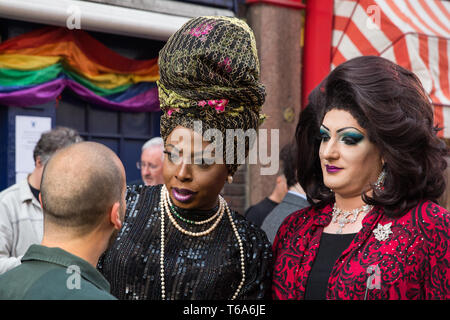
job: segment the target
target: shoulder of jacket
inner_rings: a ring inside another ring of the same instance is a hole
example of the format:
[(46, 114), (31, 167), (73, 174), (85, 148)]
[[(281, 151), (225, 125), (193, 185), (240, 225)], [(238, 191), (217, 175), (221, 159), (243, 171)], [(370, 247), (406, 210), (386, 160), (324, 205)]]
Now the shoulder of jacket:
[(413, 217), (418, 220), (420, 219), (424, 222), (432, 222), (433, 220), (448, 217), (450, 216), (450, 212), (444, 208), (440, 206), (434, 202), (427, 200), (421, 202), (410, 210)]
[(9, 200), (7, 199), (15, 198), (19, 198), (19, 192), (20, 188), (19, 184), (16, 184), (12, 185), (6, 189), (0, 192), (0, 201)]
[(320, 213), (313, 207), (312, 206), (308, 206), (293, 212), (287, 217), (286, 217), (285, 221), (289, 220), (288, 219), (292, 221), (293, 220), (299, 219), (306, 220), (312, 219)]
[(411, 209), (411, 218), (415, 226), (427, 237), (429, 237), (437, 232), (443, 232), (450, 235), (450, 212), (444, 208), (433, 202), (428, 200), (426, 201), (421, 201), (418, 205)]
[(318, 214), (317, 210), (316, 210), (312, 207), (306, 207), (292, 213), (285, 218), (279, 228), (280, 232), (282, 230), (288, 230), (286, 229), (294, 230), (300, 227), (306, 223), (308, 223), (314, 221), (314, 219)]

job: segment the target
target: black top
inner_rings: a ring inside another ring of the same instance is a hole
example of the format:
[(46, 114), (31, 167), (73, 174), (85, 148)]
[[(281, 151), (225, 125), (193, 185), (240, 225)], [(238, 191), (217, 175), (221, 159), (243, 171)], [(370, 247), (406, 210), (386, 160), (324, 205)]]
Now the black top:
[(256, 204), (248, 208), (244, 214), (247, 219), (255, 224), (260, 227), (261, 227), (262, 224), (267, 215), (278, 205), (278, 203), (271, 200), (267, 197), (263, 199), (263, 200)]
[(40, 190), (36, 189), (35, 188), (31, 186), (32, 185), (28, 183), (30, 189), (33, 195), (39, 203), (39, 196)]
[(132, 187), (134, 185), (138, 186), (141, 185), (145, 185), (145, 184), (142, 179), (136, 179), (138, 180), (134, 180), (127, 183), (128, 186)]
[(344, 250), (348, 248), (356, 234), (336, 234), (322, 233), (319, 249), (313, 265), (309, 275), (306, 290), (305, 300), (325, 300), (329, 277), (337, 259), (340, 257)]
[[(242, 278), (239, 245), (226, 212), (214, 231), (204, 236), (196, 237), (186, 235), (177, 230), (166, 215), (164, 239), (165, 243), (164, 268), (166, 299), (175, 300), (228, 300), (234, 295)], [(160, 252), (161, 234), (160, 185), (128, 188), (126, 217), (119, 235), (108, 251), (100, 259), (98, 267), (111, 285), (111, 293), (119, 299), (138, 299), (161, 300)], [(238, 299), (257, 299), (270, 298), (272, 263), (271, 245), (264, 232), (247, 221), (243, 216), (232, 212), (232, 218), (241, 238), (244, 248), (246, 279)], [(206, 211), (183, 210), (176, 207), (177, 212), (186, 220), (202, 220), (214, 214), (217, 209)], [(190, 224), (174, 215), (180, 226), (193, 232), (199, 232), (210, 227), (213, 222), (202, 225)]]

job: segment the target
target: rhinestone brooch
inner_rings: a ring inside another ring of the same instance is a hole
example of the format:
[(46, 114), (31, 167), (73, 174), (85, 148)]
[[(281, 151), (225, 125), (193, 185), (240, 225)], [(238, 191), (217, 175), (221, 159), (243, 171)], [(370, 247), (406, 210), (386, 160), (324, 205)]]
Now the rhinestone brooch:
[(392, 234), (391, 228), (392, 222), (389, 223), (384, 225), (382, 225), (379, 223), (376, 229), (375, 228), (373, 232), (375, 236), (375, 238), (379, 241), (386, 241), (389, 237), (390, 234)]

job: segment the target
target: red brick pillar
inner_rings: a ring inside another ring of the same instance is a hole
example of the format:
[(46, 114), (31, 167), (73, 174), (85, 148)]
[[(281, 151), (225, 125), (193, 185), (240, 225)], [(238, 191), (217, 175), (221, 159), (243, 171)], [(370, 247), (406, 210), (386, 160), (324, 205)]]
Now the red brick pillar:
[[(279, 143), (278, 151), (285, 144), (291, 141), (294, 137), (295, 129), (301, 106), (301, 38), (303, 23), (303, 10), (264, 3), (257, 3), (249, 5), (247, 12), (247, 20), (255, 34), (257, 46), (261, 67), (261, 80), (266, 87), (267, 97), (262, 111), (268, 116), (261, 129), (268, 129), (268, 134), (270, 138), (270, 130), (275, 129), (279, 130), (279, 141), (271, 141), (270, 144)], [(271, 193), (275, 184), (276, 175), (261, 175), (261, 165), (259, 164), (248, 165), (247, 197), (247, 204), (252, 205), (258, 202)], [(271, 146), (267, 147), (270, 155)]]

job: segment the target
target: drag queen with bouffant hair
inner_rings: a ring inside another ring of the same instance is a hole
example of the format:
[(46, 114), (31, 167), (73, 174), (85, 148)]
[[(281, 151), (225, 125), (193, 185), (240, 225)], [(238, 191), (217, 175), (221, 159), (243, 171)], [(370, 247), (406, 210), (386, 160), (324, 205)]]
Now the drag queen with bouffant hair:
[(448, 152), (444, 142), (437, 138), (438, 129), (434, 124), (432, 105), (419, 80), (413, 73), (381, 57), (365, 56), (352, 59), (336, 67), (310, 97), (309, 106), (301, 113), (296, 133), (298, 148), (298, 178), (312, 206), (294, 213), (285, 219), (278, 232), (273, 247), (275, 263), (273, 281), (273, 299), (450, 299), (450, 213), (435, 202), (446, 188), (443, 173), (447, 165), (444, 157)]

